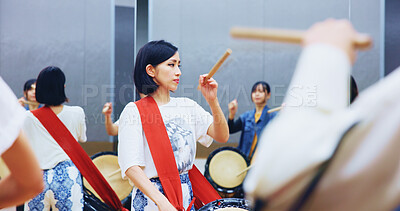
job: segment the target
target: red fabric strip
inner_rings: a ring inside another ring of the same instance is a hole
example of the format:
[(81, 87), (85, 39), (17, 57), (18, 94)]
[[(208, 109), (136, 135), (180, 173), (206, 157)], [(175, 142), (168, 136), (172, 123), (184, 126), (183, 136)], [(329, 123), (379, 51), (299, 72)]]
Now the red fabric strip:
[(202, 207), (204, 205), (211, 202), (221, 198), (219, 194), (202, 174), (194, 164), (192, 168), (189, 172), (189, 178), (192, 184), (193, 194), (195, 198), (196, 196), (195, 208), (198, 209)]
[(33, 115), (39, 120), (49, 133), (57, 142), (70, 158), (75, 165), (86, 179), (107, 205), (108, 205), (115, 210), (128, 210), (123, 208), (121, 202), (118, 197), (114, 191), (97, 168), (87, 154), (65, 126), (53, 111), (48, 107), (42, 107), (42, 108), (32, 111)]
[(183, 205), (183, 199), (180, 179), (178, 170), (170, 141), (160, 112), (156, 102), (152, 97), (149, 96), (135, 102), (139, 111), (143, 129), (146, 137), (159, 178), (166, 196), (170, 203), (179, 211), (184, 210)]
[[(179, 210), (184, 210), (182, 200), (182, 191), (180, 178), (172, 148), (162, 117), (157, 104), (151, 96), (147, 97), (135, 102), (138, 108), (141, 117), (142, 125), (154, 162), (165, 193), (170, 203)], [(189, 177), (191, 181), (193, 189), (193, 194), (195, 198), (195, 207), (198, 209), (205, 204), (221, 198), (217, 192), (200, 172), (194, 164), (192, 168), (189, 172)], [(193, 203), (188, 207), (190, 208)]]

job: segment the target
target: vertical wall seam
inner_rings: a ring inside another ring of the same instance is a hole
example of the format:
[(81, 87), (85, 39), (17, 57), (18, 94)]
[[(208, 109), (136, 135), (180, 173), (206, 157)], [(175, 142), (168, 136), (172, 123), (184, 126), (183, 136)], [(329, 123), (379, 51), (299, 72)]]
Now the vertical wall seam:
[(380, 51), (380, 79), (384, 78), (385, 76), (385, 11), (386, 13), (385, 6), (385, 0), (381, 0), (380, 3)]
[[(112, 102), (114, 108), (115, 104), (116, 106), (115, 99), (115, 92), (117, 91), (115, 85), (115, 0), (111, 0), (110, 3), (110, 51), (110, 87), (115, 90), (114, 91), (110, 93), (110, 102)], [(114, 138), (113, 136), (109, 136), (109, 142), (113, 143)]]

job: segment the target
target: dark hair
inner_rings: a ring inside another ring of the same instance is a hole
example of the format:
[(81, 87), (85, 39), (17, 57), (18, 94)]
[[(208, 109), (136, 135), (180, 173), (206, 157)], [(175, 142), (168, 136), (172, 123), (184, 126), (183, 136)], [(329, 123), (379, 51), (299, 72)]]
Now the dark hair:
[(34, 84), (36, 81), (36, 79), (28, 79), (30, 80), (26, 81), (23, 87), (23, 92), (25, 92), (31, 89), (32, 87), (31, 88), (32, 84)]
[(41, 71), (38, 76), (36, 84), (36, 98), (38, 102), (44, 104), (48, 106), (54, 106), (59, 105), (68, 100), (65, 94), (65, 87), (64, 87), (66, 79), (64, 74), (59, 67), (52, 66), (48, 66)]
[(154, 81), (153, 78), (146, 73), (146, 66), (150, 64), (154, 67), (170, 58), (177, 52), (178, 48), (170, 43), (163, 40), (156, 41), (152, 41), (144, 45), (139, 51), (137, 55), (133, 74), (134, 79), (134, 83), (138, 91), (146, 95), (152, 93), (157, 90), (158, 86)]
[(350, 104), (353, 103), (353, 102), (358, 95), (358, 89), (357, 85), (353, 76), (350, 76)]
[(270, 87), (268, 83), (264, 81), (259, 81), (255, 83), (252, 88), (250, 97), (251, 97), (252, 100), (252, 96), (251, 96), (253, 92), (255, 92), (258, 86), (261, 85), (262, 85), (264, 93), (266, 90), (268, 95), (270, 92)]

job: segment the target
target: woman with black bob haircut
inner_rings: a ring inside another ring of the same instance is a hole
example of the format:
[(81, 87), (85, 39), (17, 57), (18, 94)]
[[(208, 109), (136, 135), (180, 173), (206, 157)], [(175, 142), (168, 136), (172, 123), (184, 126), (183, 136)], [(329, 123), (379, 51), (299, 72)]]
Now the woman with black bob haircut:
[(134, 69), (134, 81), (135, 85), (138, 90), (138, 92), (147, 95), (157, 90), (158, 85), (153, 79), (150, 75), (146, 74), (146, 66), (150, 65), (154, 67), (165, 61), (171, 57), (177, 52), (178, 48), (174, 46), (170, 43), (163, 40), (157, 41), (152, 41), (147, 44), (140, 49), (136, 58), (136, 61)]
[[(135, 184), (132, 193), (132, 205), (131, 210), (161, 210), (165, 211), (183, 209), (188, 210), (189, 205), (193, 198), (192, 186), (188, 174), (194, 162), (197, 142), (207, 147), (211, 145), (213, 139), (223, 143), (227, 141), (229, 136), (227, 123), (218, 101), (217, 94), (218, 84), (213, 78), (205, 80), (206, 75), (199, 75), (199, 81), (202, 93), (210, 107), (212, 116), (194, 101), (190, 99), (170, 97), (170, 93), (177, 89), (181, 75), (179, 54), (176, 47), (164, 40), (149, 42), (140, 49), (137, 55), (134, 73), (134, 82), (139, 92), (149, 95), (136, 103), (150, 102), (157, 107), (162, 118), (169, 140), (156, 140), (157, 144), (150, 147), (145, 136), (137, 104), (132, 102), (126, 105), (120, 116), (118, 136), (118, 159), (123, 179), (127, 178)], [(176, 162), (178, 182), (180, 178), (182, 193), (182, 205), (172, 204), (164, 194), (165, 190), (162, 185), (156, 167), (161, 163), (155, 164), (154, 160), (162, 160), (161, 166), (173, 167), (165, 162)], [(169, 147), (170, 143), (175, 160), (166, 161), (162, 153), (150, 153), (150, 149), (159, 151), (158, 145)]]
[[(27, 112), (28, 114), (23, 129), (28, 136), (35, 154), (39, 161), (40, 166), (44, 173), (43, 177), (45, 185), (44, 191), (31, 200), (25, 203), (25, 210), (83, 210), (83, 191), (81, 174), (69, 157), (48, 132), (46, 128), (41, 123), (31, 112)], [(59, 67), (50, 66), (45, 68), (39, 73), (36, 84), (36, 100), (52, 110), (66, 127), (77, 141), (86, 142), (86, 127), (84, 110), (80, 107), (63, 105), (67, 100), (65, 93), (65, 85), (66, 79), (64, 74)], [(59, 128), (50, 128), (56, 131)]]
[(238, 104), (236, 99), (232, 101), (228, 104), (229, 112), (228, 120), (229, 130), (230, 134), (242, 131), (238, 147), (239, 150), (246, 155), (249, 160), (251, 160), (256, 150), (257, 145), (257, 138), (260, 137), (260, 133), (269, 122), (271, 120), (276, 116), (277, 112), (268, 113), (269, 108), (267, 105), (268, 99), (269, 101), (271, 95), (270, 91), (270, 87), (268, 83), (264, 81), (257, 81), (253, 86), (251, 90), (251, 99), (255, 106), (255, 109), (248, 111), (244, 113), (235, 121), (235, 115), (238, 108)]
[(62, 72), (60, 68), (53, 66), (49, 66), (42, 70), (38, 76), (36, 84), (36, 98), (38, 102), (46, 105), (47, 106), (56, 106), (68, 101), (68, 100), (65, 94), (65, 81), (66, 81), (64, 73)]

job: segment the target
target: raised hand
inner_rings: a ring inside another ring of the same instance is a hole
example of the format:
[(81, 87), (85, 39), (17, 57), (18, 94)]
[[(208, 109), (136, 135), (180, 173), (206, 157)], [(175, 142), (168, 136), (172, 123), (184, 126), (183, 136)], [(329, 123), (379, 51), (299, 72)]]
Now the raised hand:
[(229, 119), (234, 119), (236, 113), (238, 108), (238, 104), (236, 99), (235, 99), (228, 104), (229, 114)]
[(199, 80), (200, 88), (203, 95), (209, 104), (211, 100), (212, 101), (217, 99), (217, 95), (218, 83), (212, 78), (211, 78), (206, 81), (204, 81), (207, 75), (208, 74), (202, 74), (204, 75), (200, 75)]

